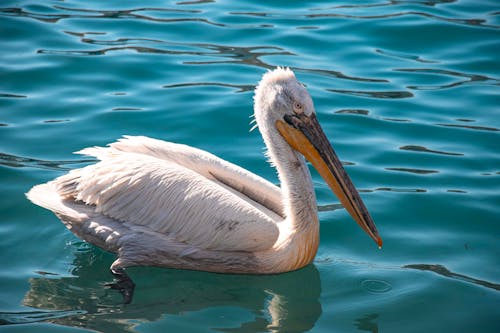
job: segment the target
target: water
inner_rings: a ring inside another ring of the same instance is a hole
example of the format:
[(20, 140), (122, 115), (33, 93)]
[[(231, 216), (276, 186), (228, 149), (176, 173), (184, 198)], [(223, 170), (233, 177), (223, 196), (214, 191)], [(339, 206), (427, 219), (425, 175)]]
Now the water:
[[(367, 0), (358, 2), (293, 2), (209, 1), (149, 2), (144, 7), (132, 2), (70, 1), (3, 1), (0, 5), (0, 212), (0, 332), (122, 332), (156, 332), (160, 331), (205, 332), (307, 331), (320, 332), (500, 332), (499, 227), (500, 203), (500, 122), (499, 9), (497, 1), (412, 0), (406, 1)], [(321, 242), (316, 262), (303, 270), (275, 276), (234, 276), (154, 268), (134, 268), (129, 271), (137, 285), (134, 303), (124, 306), (118, 293), (104, 286), (113, 279), (107, 270), (115, 257), (77, 239), (51, 213), (28, 202), (23, 194), (31, 187), (90, 162), (72, 152), (88, 146), (107, 144), (126, 134), (139, 134), (196, 146), (212, 152), (276, 182), (277, 178), (262, 154), (263, 143), (257, 131), (248, 132), (254, 86), (266, 69), (289, 65), (309, 88), (322, 124), (373, 215), (385, 244), (380, 251), (339, 205), (319, 176), (313, 173), (321, 219)]]

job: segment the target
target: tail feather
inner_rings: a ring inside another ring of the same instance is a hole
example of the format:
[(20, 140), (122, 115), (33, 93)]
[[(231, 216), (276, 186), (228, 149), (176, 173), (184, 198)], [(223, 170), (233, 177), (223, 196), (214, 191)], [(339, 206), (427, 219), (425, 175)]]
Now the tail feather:
[(63, 197), (59, 196), (56, 185), (52, 182), (47, 183), (35, 186), (26, 194), (27, 198), (35, 204), (39, 206), (43, 207), (52, 211), (58, 215), (63, 215), (75, 220), (84, 220), (88, 218), (87, 214), (83, 214), (70, 207), (66, 203)]

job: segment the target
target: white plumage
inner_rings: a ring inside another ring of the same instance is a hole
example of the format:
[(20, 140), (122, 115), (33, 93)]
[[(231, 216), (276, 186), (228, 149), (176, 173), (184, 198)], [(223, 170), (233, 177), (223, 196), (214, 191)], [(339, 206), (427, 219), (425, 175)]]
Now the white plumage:
[(302, 156), (308, 158), (324, 178), (352, 216), (369, 235), (381, 245), (380, 237), (366, 209), (318, 124), (311, 98), (302, 84), (297, 81), (291, 70), (279, 68), (265, 74), (255, 92), (255, 117), (267, 147), (270, 161), (276, 166), (281, 183), (281, 188), (250, 172), (204, 151), (184, 145), (166, 142), (145, 137), (127, 136), (105, 148), (87, 148), (78, 153), (96, 157), (99, 162), (71, 172), (45, 184), (35, 186), (27, 195), (33, 202), (54, 212), (70, 230), (80, 237), (107, 250), (115, 252), (119, 255), (112, 267), (113, 271), (132, 265), (149, 265), (234, 273), (276, 273), (297, 269), (310, 263), (315, 256), (319, 240), (319, 229), (314, 192), (309, 171)]
[[(278, 214), (246, 196), (243, 181), (238, 190), (230, 187), (232, 175), (242, 178), (247, 176), (249, 181), (259, 180), (274, 195), (275, 207), (279, 207), (279, 189), (266, 181), (253, 176), (247, 172), (206, 152), (183, 145), (164, 142), (146, 137), (127, 137), (105, 148), (88, 148), (80, 152), (101, 159), (99, 163), (75, 170), (59, 178), (56, 183), (57, 191), (63, 197), (73, 197), (77, 200), (96, 207), (95, 211), (125, 224), (146, 226), (153, 231), (164, 234), (169, 234), (179, 241), (204, 249), (226, 251), (261, 251), (272, 247), (278, 237), (277, 222), (282, 219)], [(261, 193), (265, 200), (268, 194), (260, 192), (256, 196)]]

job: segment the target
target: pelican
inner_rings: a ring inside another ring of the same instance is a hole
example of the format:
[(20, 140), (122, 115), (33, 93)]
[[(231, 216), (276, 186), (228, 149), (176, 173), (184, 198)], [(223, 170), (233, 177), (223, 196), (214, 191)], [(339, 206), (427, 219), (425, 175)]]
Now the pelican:
[(251, 172), (202, 150), (185, 145), (162, 141), (142, 136), (127, 136), (105, 147), (86, 148), (76, 153), (97, 157), (99, 162), (74, 170), (47, 183), (35, 186), (26, 195), (33, 203), (50, 210), (75, 234), (84, 240), (118, 255), (111, 267), (111, 272), (124, 281), (127, 277), (124, 268), (132, 266), (156, 266), (223, 273), (266, 274), (280, 273), (299, 269), (309, 264), (315, 257), (319, 243), (319, 224), (315, 194), (309, 170), (304, 157), (313, 165), (355, 221), (380, 247), (382, 242), (371, 216), (320, 126), (308, 91), (296, 78), (292, 70), (280, 67), (264, 74), (255, 91), (254, 100), (254, 117), (266, 146), (270, 162), (277, 170), (281, 186), (277, 186)]

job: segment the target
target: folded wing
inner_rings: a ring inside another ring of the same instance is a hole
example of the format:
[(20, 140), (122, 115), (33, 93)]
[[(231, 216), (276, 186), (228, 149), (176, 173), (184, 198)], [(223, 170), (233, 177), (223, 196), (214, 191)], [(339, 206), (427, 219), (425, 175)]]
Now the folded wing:
[(71, 172), (53, 181), (54, 187), (62, 198), (71, 198), (95, 207), (95, 211), (131, 227), (142, 226), (159, 233), (167, 234), (195, 248), (228, 251), (257, 251), (269, 249), (275, 242), (278, 236), (278, 229), (276, 223), (283, 219), (280, 189), (269, 182), (243, 169), (203, 151), (190, 147), (143, 137), (127, 137), (105, 148), (87, 148), (80, 153), (95, 156), (101, 160), (97, 163)]

